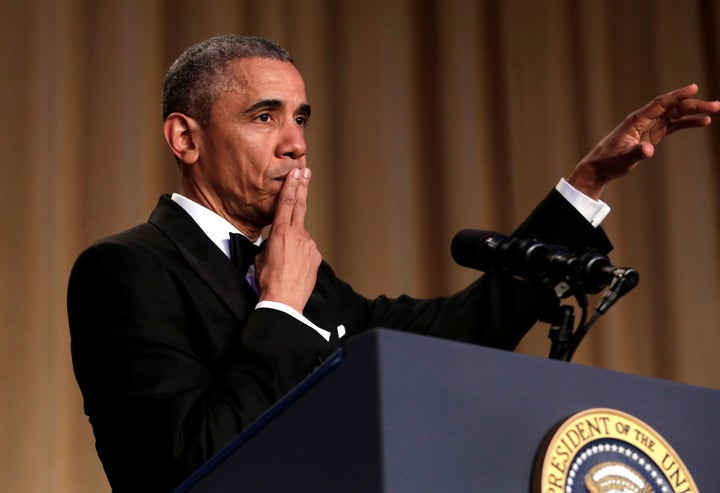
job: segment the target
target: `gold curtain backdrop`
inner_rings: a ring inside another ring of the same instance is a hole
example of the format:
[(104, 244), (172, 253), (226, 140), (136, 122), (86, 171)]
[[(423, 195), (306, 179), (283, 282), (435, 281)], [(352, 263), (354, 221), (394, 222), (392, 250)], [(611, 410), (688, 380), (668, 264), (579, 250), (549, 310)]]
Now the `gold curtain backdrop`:
[[(459, 228), (477, 228), (509, 233), (572, 166), (628, 113), (662, 92), (696, 81), (703, 99), (720, 99), (720, 3), (715, 0), (423, 0), (166, 0), (2, 0), (1, 201), (3, 235), (0, 247), (0, 364), (2, 368), (0, 490), (11, 492), (109, 492), (72, 372), (64, 294), (70, 267), (81, 250), (95, 240), (146, 220), (159, 195), (177, 190), (178, 172), (161, 136), (159, 101), (164, 71), (184, 47), (212, 35), (230, 32), (260, 35), (276, 41), (291, 51), (304, 75), (313, 112), (308, 138), (313, 175), (308, 224), (326, 260), (362, 294), (446, 295), (470, 282), (478, 273), (454, 265), (449, 252), (450, 239)], [(613, 209), (603, 225), (614, 242), (613, 263), (638, 269), (641, 283), (596, 324), (573, 360), (577, 363), (720, 389), (718, 188), (720, 159), (720, 117), (712, 127), (671, 136), (656, 152), (656, 156), (610, 187), (604, 197)], [(545, 357), (548, 351), (547, 325), (537, 324), (517, 351)]]

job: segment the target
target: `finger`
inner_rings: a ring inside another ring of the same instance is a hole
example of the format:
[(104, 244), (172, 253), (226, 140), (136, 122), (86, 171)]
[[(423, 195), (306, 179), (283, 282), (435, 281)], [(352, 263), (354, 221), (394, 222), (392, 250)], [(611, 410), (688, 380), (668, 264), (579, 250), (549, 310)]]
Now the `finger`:
[(638, 147), (639, 147), (638, 151), (640, 155), (638, 160), (644, 159), (648, 159), (653, 157), (655, 151), (655, 147), (649, 142), (641, 142)]
[(303, 168), (295, 198), (295, 203), (293, 208), (291, 221), (292, 221), (293, 226), (297, 226), (304, 229), (304, 221), (307, 209), (307, 199), (309, 187), (309, 183), (311, 176), (311, 170), (308, 168)]
[(654, 146), (649, 142), (640, 142), (634, 146), (622, 157), (622, 161), (626, 164), (632, 164), (645, 159), (651, 158), (654, 154)]
[(672, 133), (676, 131), (691, 128), (708, 126), (712, 121), (710, 115), (720, 111), (720, 101), (708, 101), (693, 99), (688, 99), (679, 102), (663, 114), (661, 118), (665, 121), (668, 133)]
[(720, 111), (720, 102), (716, 101), (709, 101), (694, 99), (687, 99), (678, 103), (676, 106), (679, 112), (683, 115), (711, 114)]
[[(664, 116), (679, 117), (679, 114), (676, 114), (678, 104), (694, 95), (698, 92), (699, 87), (694, 83), (689, 85), (656, 97), (641, 110), (644, 116), (651, 119), (659, 118)], [(672, 112), (674, 114), (667, 115), (668, 112)]]
[(274, 225), (291, 224), (293, 215), (298, 187), (300, 186), (301, 170), (296, 168), (290, 171), (287, 175), (278, 196), (278, 200), (273, 223)]
[(674, 121), (668, 124), (667, 131), (668, 134), (681, 130), (690, 128), (703, 127), (710, 125), (712, 119), (708, 116), (694, 116), (690, 117), (685, 117)]
[(711, 102), (694, 99), (688, 99), (679, 102), (666, 110), (660, 117), (667, 124), (669, 132), (685, 128), (689, 128), (708, 125), (712, 120), (707, 116), (720, 110), (720, 102)]

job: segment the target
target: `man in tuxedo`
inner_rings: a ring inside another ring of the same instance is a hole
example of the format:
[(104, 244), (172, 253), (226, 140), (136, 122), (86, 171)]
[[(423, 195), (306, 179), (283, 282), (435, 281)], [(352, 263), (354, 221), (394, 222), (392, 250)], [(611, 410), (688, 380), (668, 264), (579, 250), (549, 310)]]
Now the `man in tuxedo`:
[[(98, 453), (114, 491), (170, 491), (308, 374), (348, 338), (374, 327), (389, 327), (512, 350), (537, 319), (545, 304), (543, 290), (505, 274), (487, 274), (454, 296), (422, 300), (409, 297), (366, 299), (337, 277), (323, 259), (304, 225), (311, 171), (306, 165), (305, 126), (311, 113), (302, 78), (287, 52), (270, 42), (255, 37), (221, 36), (199, 43), (183, 53), (169, 69), (163, 91), (163, 133), (181, 171), (181, 193), (161, 197), (148, 222), (95, 243), (79, 256), (71, 273), (68, 291), (68, 311), (74, 369), (95, 436)], [(640, 160), (651, 156), (655, 145), (674, 130), (710, 124), (709, 114), (720, 110), (720, 103), (691, 99), (698, 87), (692, 85), (658, 97), (629, 116), (577, 165), (567, 180), (561, 180), (515, 233), (580, 251), (591, 248), (606, 252), (612, 247), (598, 225), (609, 209), (599, 199), (608, 182), (630, 170)], [(263, 241), (260, 230), (270, 225), (268, 237)]]

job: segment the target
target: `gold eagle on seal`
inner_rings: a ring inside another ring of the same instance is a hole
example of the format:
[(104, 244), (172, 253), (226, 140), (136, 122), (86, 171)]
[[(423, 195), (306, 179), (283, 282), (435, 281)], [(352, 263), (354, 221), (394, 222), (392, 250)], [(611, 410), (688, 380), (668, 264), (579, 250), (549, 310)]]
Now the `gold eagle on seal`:
[(631, 467), (623, 463), (614, 461), (600, 463), (591, 468), (584, 478), (584, 484), (589, 493), (655, 493), (651, 485), (645, 480), (641, 474)]

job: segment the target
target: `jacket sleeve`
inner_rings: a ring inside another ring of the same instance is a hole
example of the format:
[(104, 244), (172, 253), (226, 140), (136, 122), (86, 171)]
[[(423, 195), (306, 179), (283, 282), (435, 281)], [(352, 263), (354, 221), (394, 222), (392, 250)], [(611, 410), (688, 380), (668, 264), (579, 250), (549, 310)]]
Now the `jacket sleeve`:
[[(360, 299), (352, 296), (350, 288), (339, 280), (335, 280), (338, 292), (345, 292), (345, 309), (352, 313), (346, 319), (357, 321), (350, 333), (356, 333), (375, 327), (384, 327), (431, 335), (503, 349), (514, 349), (530, 328), (543, 316), (558, 303), (556, 296), (547, 289), (503, 273), (489, 273), (482, 276), (463, 290), (452, 295), (430, 299), (417, 299), (406, 296), (395, 298), (379, 297), (373, 300)], [(606, 253), (612, 249), (612, 245), (602, 229), (593, 227), (560, 193), (553, 189), (516, 230), (512, 236), (527, 238), (535, 238), (551, 244), (562, 245), (575, 252), (580, 253), (591, 249)]]
[(537, 238), (550, 244), (561, 245), (576, 253), (581, 253), (589, 249), (594, 249), (606, 254), (612, 250), (612, 245), (602, 228), (593, 226), (554, 188), (538, 205), (515, 231), (512, 236), (527, 238)]

